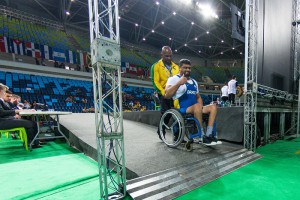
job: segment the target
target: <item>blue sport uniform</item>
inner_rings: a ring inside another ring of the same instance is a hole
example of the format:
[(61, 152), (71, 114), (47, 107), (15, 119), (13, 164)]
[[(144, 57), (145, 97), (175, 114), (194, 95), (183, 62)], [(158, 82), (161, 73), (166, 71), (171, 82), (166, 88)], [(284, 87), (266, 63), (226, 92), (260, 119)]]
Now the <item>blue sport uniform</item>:
[[(191, 79), (193, 83), (191, 84), (187, 82), (185, 84), (186, 86), (186, 90), (184, 94), (178, 98), (179, 102), (180, 109), (179, 107), (179, 109), (182, 114), (186, 114), (186, 112), (187, 108), (197, 103), (196, 95), (197, 93), (197, 84), (195, 80), (193, 79)], [(179, 77), (180, 79), (180, 75), (176, 75)]]

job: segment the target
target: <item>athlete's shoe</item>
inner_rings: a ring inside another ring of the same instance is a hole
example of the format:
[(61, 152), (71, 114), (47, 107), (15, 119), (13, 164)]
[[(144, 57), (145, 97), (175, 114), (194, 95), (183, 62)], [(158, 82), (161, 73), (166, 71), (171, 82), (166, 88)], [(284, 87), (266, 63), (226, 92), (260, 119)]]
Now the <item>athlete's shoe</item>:
[(203, 135), (202, 139), (202, 143), (208, 146), (216, 145), (216, 143), (211, 140), (211, 137), (206, 137), (208, 136)]
[(222, 141), (219, 141), (216, 137), (212, 135), (213, 136), (210, 136), (212, 142), (216, 143), (217, 144), (222, 144)]

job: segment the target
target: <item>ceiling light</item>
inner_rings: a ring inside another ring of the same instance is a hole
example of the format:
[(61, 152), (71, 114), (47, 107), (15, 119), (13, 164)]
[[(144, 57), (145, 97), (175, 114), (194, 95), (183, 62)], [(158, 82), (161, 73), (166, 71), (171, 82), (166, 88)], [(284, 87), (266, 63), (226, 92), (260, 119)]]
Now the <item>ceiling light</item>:
[(209, 46), (210, 49), (212, 46)]
[(184, 46), (187, 46), (187, 44), (184, 44)]
[(221, 43), (224, 43), (224, 40), (221, 40)]
[(192, 25), (194, 25), (194, 22), (191, 22)]
[(201, 53), (200, 49), (198, 52)]
[(199, 8), (200, 9), (203, 16), (206, 17), (211, 17), (218, 18), (218, 16), (215, 12), (211, 7), (211, 6), (207, 4), (207, 5), (199, 3), (198, 1), (196, 4)]
[(177, 52), (177, 49), (175, 49), (175, 52)]
[(208, 31), (205, 33), (209, 34), (211, 32)]
[(156, 5), (159, 5), (159, 3), (160, 2), (156, 1)]
[(118, 18), (119, 19), (121, 19), (120, 15)]
[(137, 27), (138, 25), (136, 22), (135, 26)]
[(242, 55), (242, 52), (239, 53)]
[(66, 15), (70, 15), (70, 12), (69, 11), (65, 11)]
[(176, 12), (174, 10), (173, 15), (176, 15)]
[(195, 36), (195, 40), (198, 40), (197, 36), (196, 38)]
[(147, 38), (143, 38), (143, 41), (147, 40), (145, 39)]
[(233, 50), (236, 48), (232, 47)]
[(156, 31), (153, 30), (150, 32), (154, 33)]
[(74, 2), (74, 0), (71, 0), (71, 2)]
[(172, 38), (169, 38), (169, 40), (172, 40)]
[(161, 24), (164, 24), (164, 21), (162, 21)]
[(223, 54), (223, 52), (220, 53)]

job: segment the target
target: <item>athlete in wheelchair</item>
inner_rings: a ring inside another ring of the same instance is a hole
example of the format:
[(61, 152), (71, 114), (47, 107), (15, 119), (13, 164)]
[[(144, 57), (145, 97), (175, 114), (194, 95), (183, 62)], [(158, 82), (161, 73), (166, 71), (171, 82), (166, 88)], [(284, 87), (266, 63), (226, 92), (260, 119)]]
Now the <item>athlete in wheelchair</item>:
[[(191, 66), (191, 62), (186, 59), (181, 59), (179, 65), (180, 69), (180, 73), (169, 78), (166, 85), (165, 94), (165, 98), (173, 98), (174, 100), (178, 99), (179, 109), (170, 109), (164, 113), (160, 121), (160, 135), (163, 141), (170, 147), (176, 147), (184, 141), (184, 136), (186, 136), (188, 140), (186, 143), (186, 148), (191, 151), (191, 144), (196, 139), (200, 139), (200, 143), (207, 145), (212, 145), (221, 144), (221, 142), (217, 140), (216, 133), (216, 125), (215, 118), (217, 113), (217, 109), (216, 105), (212, 105), (204, 106), (198, 89), (198, 84), (194, 79), (190, 78)], [(203, 114), (209, 114), (207, 122), (207, 129), (205, 134), (203, 127)]]

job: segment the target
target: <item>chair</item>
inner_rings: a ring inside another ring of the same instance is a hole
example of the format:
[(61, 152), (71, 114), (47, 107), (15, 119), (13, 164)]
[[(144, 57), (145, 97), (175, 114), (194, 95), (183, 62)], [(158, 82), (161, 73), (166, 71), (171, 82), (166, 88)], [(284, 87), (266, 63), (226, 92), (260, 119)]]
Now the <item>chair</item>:
[(24, 127), (20, 127), (18, 128), (14, 128), (10, 129), (0, 130), (0, 136), (1, 138), (1, 134), (4, 133), (5, 133), (6, 137), (8, 137), (8, 133), (10, 132), (14, 132), (18, 131), (19, 133), (19, 134), (21, 141), (23, 141), (25, 145), (25, 149), (28, 151), (29, 151), (28, 146), (27, 134), (25, 129)]

